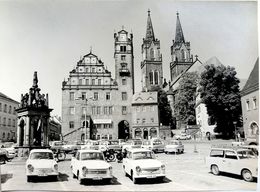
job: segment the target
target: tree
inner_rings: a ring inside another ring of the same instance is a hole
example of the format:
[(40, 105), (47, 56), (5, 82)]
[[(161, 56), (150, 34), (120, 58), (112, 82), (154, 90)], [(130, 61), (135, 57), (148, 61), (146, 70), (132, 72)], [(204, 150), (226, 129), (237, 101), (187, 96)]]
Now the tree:
[(188, 125), (195, 125), (196, 123), (195, 105), (196, 103), (196, 92), (199, 75), (195, 72), (188, 72), (183, 75), (181, 80), (180, 80), (176, 95), (174, 108), (175, 110), (175, 115), (176, 117), (179, 121)]
[(229, 66), (227, 68), (223, 65), (218, 66), (210, 65), (206, 65), (205, 68), (206, 69), (201, 75), (200, 87), (199, 91), (201, 96), (202, 102), (206, 104), (208, 115), (214, 119), (216, 123), (215, 131), (222, 134), (225, 138), (229, 138), (234, 135), (235, 128), (233, 121), (240, 123), (242, 110), (241, 109), (240, 97), (239, 88), (239, 80), (236, 76), (236, 72), (234, 68)]
[(158, 93), (158, 103), (159, 113), (160, 123), (162, 123), (162, 125), (171, 126), (173, 126), (174, 120), (173, 122), (172, 111), (167, 97), (167, 93), (162, 89), (158, 86), (159, 87), (153, 87), (151, 91), (157, 91)]

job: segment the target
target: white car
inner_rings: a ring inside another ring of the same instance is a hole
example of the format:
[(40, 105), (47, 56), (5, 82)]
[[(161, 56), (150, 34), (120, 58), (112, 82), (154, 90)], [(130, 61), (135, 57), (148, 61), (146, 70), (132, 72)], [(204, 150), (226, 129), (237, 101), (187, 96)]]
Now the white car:
[(170, 140), (167, 145), (165, 145), (164, 151), (166, 154), (171, 153), (184, 153), (184, 146), (181, 141), (177, 140)]
[(113, 177), (112, 174), (112, 166), (108, 163), (106, 162), (102, 151), (98, 150), (92, 150), (88, 149), (90, 150), (78, 150), (74, 158), (73, 156), (71, 162), (71, 166), (73, 177), (74, 178), (78, 177), (77, 178), (80, 184), (82, 184), (84, 180), (88, 179), (97, 180), (106, 180), (110, 182)]
[(187, 140), (191, 139), (191, 135), (189, 135), (185, 133), (181, 133), (180, 135), (175, 135), (175, 138), (178, 139), (183, 140)]
[(54, 160), (53, 153), (51, 150), (47, 149), (34, 149), (30, 151), (29, 157), (26, 162), (26, 168), (27, 182), (30, 182), (33, 176), (34, 177), (38, 176), (42, 177), (51, 176), (55, 177), (56, 180), (59, 173), (58, 170), (58, 165), (56, 161)]
[(99, 142), (98, 141), (90, 140), (88, 141), (83, 145), (81, 145), (81, 150), (90, 149), (98, 150), (99, 148)]
[(234, 174), (239, 175), (241, 175), (245, 181), (253, 181), (254, 177), (257, 177), (257, 171), (258, 159), (256, 155), (253, 151), (246, 149), (239, 148), (235, 149), (231, 147), (229, 148), (212, 148), (210, 154), (210, 156), (206, 158), (206, 164), (213, 174), (216, 175), (220, 174), (220, 172), (225, 172)]
[(130, 175), (134, 184), (137, 182), (137, 179), (142, 178), (158, 178), (162, 180), (165, 178), (165, 165), (160, 162), (160, 161), (155, 159), (155, 156), (153, 151), (146, 149), (138, 148), (134, 148), (136, 149), (129, 149), (127, 152), (126, 156), (123, 160), (123, 168), (125, 172), (125, 176)]
[(133, 139), (131, 140), (127, 140), (122, 146), (122, 151), (124, 152), (129, 149), (136, 148), (141, 148), (142, 144), (142, 141), (139, 139)]
[(142, 146), (140, 147), (154, 151), (156, 153), (160, 152), (164, 152), (165, 145), (164, 144), (160, 139), (152, 139), (148, 140), (144, 140), (142, 143)]

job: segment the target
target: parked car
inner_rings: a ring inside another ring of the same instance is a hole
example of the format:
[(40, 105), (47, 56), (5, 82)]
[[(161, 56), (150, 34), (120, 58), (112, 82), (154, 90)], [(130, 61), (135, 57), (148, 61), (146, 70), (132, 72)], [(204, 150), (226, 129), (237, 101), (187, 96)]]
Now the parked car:
[(4, 142), (6, 143), (1, 143), (0, 145), (2, 149), (5, 149), (7, 153), (6, 154), (8, 160), (10, 160), (17, 156), (17, 149), (15, 149), (15, 143), (11, 142)]
[(7, 155), (7, 151), (4, 149), (0, 148), (0, 163), (4, 163), (3, 164), (8, 160)]
[(175, 139), (186, 140), (187, 140), (191, 139), (191, 135), (189, 135), (185, 133), (181, 133), (180, 135), (175, 135)]
[(140, 139), (134, 139), (130, 140), (127, 140), (123, 146), (122, 147), (122, 151), (125, 151), (132, 148), (141, 148), (142, 142)]
[(78, 150), (74, 158), (73, 156), (71, 162), (71, 166), (73, 177), (74, 178), (78, 177), (77, 178), (81, 185), (83, 181), (87, 179), (98, 180), (105, 180), (109, 181), (113, 178), (112, 173), (112, 166), (108, 163), (106, 162), (102, 151), (98, 150)]
[(149, 140), (145, 140), (142, 142), (142, 146), (140, 147), (154, 151), (155, 153), (160, 152), (164, 152), (165, 145), (164, 144), (160, 139), (153, 139)]
[(148, 178), (146, 179), (153, 178), (158, 178), (162, 180), (165, 178), (165, 165), (155, 158), (154, 152), (150, 150), (141, 148), (136, 148), (134, 149), (129, 149), (126, 156), (123, 160), (123, 168), (126, 176), (130, 175), (133, 182), (135, 184), (139, 178)]
[(67, 143), (63, 145), (63, 149), (66, 153), (70, 153), (80, 149), (81, 147), (80, 143), (78, 141), (74, 141), (72, 142), (67, 142)]
[(258, 159), (257, 157), (251, 150), (239, 148), (225, 147), (223, 148), (212, 148), (209, 157), (206, 158), (206, 164), (210, 169), (213, 174), (216, 175), (220, 174), (220, 172), (225, 172), (234, 174), (241, 175), (245, 181), (253, 181), (254, 177), (257, 177), (257, 167)]
[(94, 140), (89, 140), (83, 145), (81, 145), (81, 149), (91, 149), (98, 150), (99, 148), (99, 142)]
[(48, 149), (34, 149), (30, 151), (29, 157), (26, 162), (26, 168), (27, 182), (29, 182), (31, 181), (33, 177), (42, 177), (51, 176), (55, 178), (56, 181), (59, 173), (58, 170), (58, 165), (56, 161), (54, 160), (54, 156), (52, 151)]
[(255, 153), (258, 157), (259, 152), (257, 151), (259, 151), (259, 147), (256, 145), (242, 145), (239, 147), (246, 149), (252, 150), (254, 154)]
[(122, 148), (119, 144), (119, 141), (117, 140), (108, 140), (107, 145), (107, 149), (110, 150), (114, 150), (115, 152), (119, 152), (123, 149)]
[(164, 151), (166, 154), (171, 153), (184, 153), (184, 146), (181, 141), (177, 140), (170, 140), (167, 145), (165, 145)]

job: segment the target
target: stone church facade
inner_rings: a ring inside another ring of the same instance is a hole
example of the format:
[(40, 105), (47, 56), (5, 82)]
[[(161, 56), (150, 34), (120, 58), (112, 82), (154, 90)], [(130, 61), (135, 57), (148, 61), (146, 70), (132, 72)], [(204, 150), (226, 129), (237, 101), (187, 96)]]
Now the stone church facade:
[(114, 53), (115, 65), (115, 78), (113, 79), (110, 71), (107, 70), (103, 62), (91, 51), (78, 62), (76, 68), (71, 71), (67, 80), (63, 82), (62, 87), (62, 133), (64, 137), (64, 140), (71, 140), (98, 139), (115, 139), (119, 138), (124, 139), (131, 137), (130, 128), (132, 124), (131, 114), (131, 103), (134, 90), (133, 40), (133, 35), (123, 29), (114, 35), (115, 45)]

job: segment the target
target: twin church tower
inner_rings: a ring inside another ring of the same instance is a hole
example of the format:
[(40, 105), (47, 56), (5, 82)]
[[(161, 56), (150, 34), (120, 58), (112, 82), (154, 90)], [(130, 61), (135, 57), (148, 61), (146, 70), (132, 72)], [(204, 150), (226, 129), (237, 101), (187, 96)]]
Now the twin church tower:
[[(147, 130), (147, 134), (152, 134), (151, 130), (155, 130), (155, 136), (158, 136), (159, 128), (159, 119), (148, 117), (140, 119), (137, 117), (134, 119), (132, 104), (135, 93), (134, 84), (134, 65), (133, 42), (133, 34), (129, 34), (126, 30), (122, 30), (114, 34), (114, 42), (115, 78), (113, 79), (110, 71), (108, 71), (101, 59), (90, 51), (90, 52), (78, 61), (76, 66), (69, 74), (69, 78), (63, 81), (62, 86), (62, 133), (66, 140), (101, 139), (124, 139), (136, 137), (133, 128), (136, 125)], [(148, 12), (146, 34), (143, 39), (141, 68), (142, 74), (141, 80), (142, 84), (142, 91), (148, 93), (153, 91), (155, 87), (163, 87), (163, 75), (162, 56), (160, 48), (160, 41), (155, 36), (152, 23), (150, 9)], [(171, 82), (188, 67), (192, 64), (192, 56), (190, 56), (190, 43), (185, 41), (178, 13), (177, 12), (176, 35), (171, 48), (171, 54), (172, 60), (170, 64), (171, 78)], [(140, 108), (147, 111), (154, 110), (153, 106), (147, 106), (147, 103), (136, 107), (136, 112), (140, 112)], [(154, 99), (157, 103), (157, 98), (147, 95), (147, 99), (152, 101)], [(142, 98), (137, 97), (137, 101)]]

